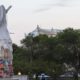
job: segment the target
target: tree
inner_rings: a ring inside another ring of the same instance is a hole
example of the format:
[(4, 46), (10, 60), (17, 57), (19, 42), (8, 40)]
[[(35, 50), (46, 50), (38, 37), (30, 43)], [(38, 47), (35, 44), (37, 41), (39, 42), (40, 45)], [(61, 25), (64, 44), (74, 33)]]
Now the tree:
[(79, 47), (80, 43), (80, 32), (78, 30), (74, 30), (71, 28), (67, 28), (69, 29), (66, 29), (62, 32), (57, 35), (58, 39), (59, 40), (61, 45), (66, 49), (66, 53), (64, 53), (63, 60), (65, 64), (66, 62), (69, 66), (69, 64), (73, 66), (75, 68), (75, 72), (76, 74), (74, 75), (77, 75), (76, 80), (78, 80), (78, 72), (79, 68), (78, 70), (79, 66), (79, 62), (80, 50), (80, 45)]
[(15, 44), (13, 44), (13, 62), (14, 70), (14, 74), (16, 74), (20, 71), (22, 74), (26, 74), (27, 72), (26, 65), (26, 61), (28, 61), (28, 58), (25, 57), (28, 57), (27, 52), (23, 47), (19, 46), (18, 46)]
[[(80, 61), (80, 34), (79, 30), (75, 30), (71, 28), (67, 28), (69, 29), (66, 29), (59, 33), (54, 37), (49, 37), (46, 35), (41, 35), (34, 37), (32, 37), (34, 36), (30, 34), (26, 36), (25, 37), (25, 38), (21, 40), (22, 46), (20, 47), (16, 45), (13, 46), (14, 50), (14, 71), (16, 72), (20, 70), (25, 74), (29, 72), (30, 74), (37, 73), (45, 72), (45, 73), (53, 75), (56, 74), (57, 76), (63, 73), (64, 71), (65, 73), (66, 66), (65, 68), (64, 63), (68, 65), (69, 66), (70, 64), (70, 66), (75, 68), (75, 74), (79, 75), (78, 74), (79, 66), (78, 68)], [(76, 79), (78, 79), (77, 77)]]
[[(63, 67), (61, 63), (58, 62), (60, 61), (56, 59), (59, 59), (53, 56), (56, 56), (55, 51), (54, 53), (55, 49), (55, 48), (58, 43), (58, 41), (56, 37), (49, 37), (46, 35), (41, 35), (34, 37), (31, 35), (26, 36), (22, 41), (21, 41), (23, 45), (23, 46), (27, 47), (24, 49), (27, 49), (28, 53), (29, 51), (31, 55), (32, 53), (32, 57), (30, 54), (32, 60), (31, 64), (33, 64), (31, 66), (33, 67), (30, 67), (32, 71), (30, 72), (34, 72), (38, 73), (43, 72), (53, 74), (53, 69), (55, 71), (56, 75), (62, 73), (63, 72), (62, 68), (63, 70)], [(51, 67), (52, 66), (54, 67)]]

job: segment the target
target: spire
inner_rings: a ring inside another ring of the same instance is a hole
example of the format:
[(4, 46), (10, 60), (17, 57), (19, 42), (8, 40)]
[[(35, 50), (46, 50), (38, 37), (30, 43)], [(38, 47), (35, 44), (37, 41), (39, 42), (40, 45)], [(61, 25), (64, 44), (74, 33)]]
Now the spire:
[(40, 29), (39, 24), (38, 26), (37, 24), (37, 29), (39, 35)]
[(37, 29), (40, 29), (39, 25), (37, 25)]

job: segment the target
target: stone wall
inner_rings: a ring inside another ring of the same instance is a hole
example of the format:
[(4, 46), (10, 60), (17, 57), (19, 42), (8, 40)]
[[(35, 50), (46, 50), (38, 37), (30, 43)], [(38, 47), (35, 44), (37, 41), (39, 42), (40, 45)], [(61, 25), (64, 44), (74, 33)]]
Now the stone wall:
[(27, 75), (22, 75), (18, 76), (20, 75), (16, 75), (12, 77), (12, 80), (29, 80)]
[(22, 75), (20, 76), (16, 75), (11, 78), (0, 78), (0, 80), (29, 80), (27, 75)]

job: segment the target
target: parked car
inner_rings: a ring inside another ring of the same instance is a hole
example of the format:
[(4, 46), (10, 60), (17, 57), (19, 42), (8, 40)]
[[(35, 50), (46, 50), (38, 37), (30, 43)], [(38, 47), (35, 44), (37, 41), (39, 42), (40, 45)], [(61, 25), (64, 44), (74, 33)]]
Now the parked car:
[(42, 74), (38, 75), (39, 80), (43, 80), (43, 77), (46, 78), (44, 80), (49, 80), (47, 79), (51, 77), (47, 75), (44, 73), (40, 73)]

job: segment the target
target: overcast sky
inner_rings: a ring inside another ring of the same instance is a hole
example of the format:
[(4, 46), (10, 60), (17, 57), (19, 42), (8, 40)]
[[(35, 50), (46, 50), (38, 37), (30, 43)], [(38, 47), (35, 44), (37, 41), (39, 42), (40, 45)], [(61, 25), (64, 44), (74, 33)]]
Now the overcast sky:
[(8, 28), (9, 32), (13, 33), (15, 33), (10, 35), (12, 39), (13, 43), (20, 44), (20, 40), (23, 39), (25, 33), (27, 34), (32, 31), (36, 28), (37, 24), (40, 25), (41, 28), (50, 29), (53, 27), (53, 29), (64, 29), (68, 27), (77, 28), (75, 29), (80, 29), (80, 0), (0, 0), (0, 6), (2, 3), (5, 7), (6, 8), (10, 5), (12, 5), (13, 6), (11, 10), (8, 12), (7, 16), (8, 24)]

